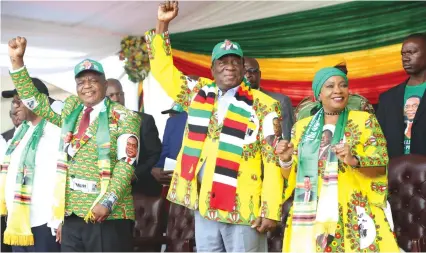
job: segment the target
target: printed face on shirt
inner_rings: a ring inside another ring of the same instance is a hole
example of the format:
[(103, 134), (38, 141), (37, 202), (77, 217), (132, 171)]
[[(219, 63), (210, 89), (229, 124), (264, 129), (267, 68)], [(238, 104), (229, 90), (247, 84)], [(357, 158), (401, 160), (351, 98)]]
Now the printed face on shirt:
[(83, 72), (75, 78), (77, 90), (77, 94), (82, 101), (85, 106), (89, 106), (91, 107), (96, 105), (104, 99), (106, 95), (106, 91), (107, 85), (105, 78), (105, 76), (95, 72), (90, 71)]
[(323, 131), (323, 133), (321, 141), (320, 147), (324, 147), (328, 145), (330, 145), (332, 137), (332, 132), (329, 130), (327, 129)]
[(68, 132), (65, 136), (64, 139), (64, 143), (70, 143), (72, 139), (73, 135), (72, 132)]
[(405, 104), (404, 109), (404, 116), (410, 121), (412, 121), (414, 118), (418, 107), (420, 103), (421, 98), (417, 96), (413, 96), (409, 98), (408, 98)]
[(132, 136), (127, 139), (126, 152), (126, 154), (128, 158), (135, 158), (137, 156), (138, 146), (138, 140), (134, 137)]
[(310, 191), (312, 187), (311, 185), (310, 178), (311, 177), (306, 176), (304, 179), (304, 187), (306, 191)]
[(274, 118), (273, 121), (273, 128), (275, 136), (279, 137), (282, 136), (282, 131), (280, 122), (278, 118)]

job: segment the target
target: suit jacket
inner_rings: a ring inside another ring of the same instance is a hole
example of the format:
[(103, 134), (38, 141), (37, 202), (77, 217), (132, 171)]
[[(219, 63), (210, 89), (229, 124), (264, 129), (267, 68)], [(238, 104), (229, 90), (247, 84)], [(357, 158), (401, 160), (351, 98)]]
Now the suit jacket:
[[(194, 178), (187, 180), (181, 176), (181, 166), (183, 147), (177, 157), (177, 163), (167, 197), (170, 201), (194, 210), (199, 210), (200, 215), (206, 219), (232, 224), (249, 225), (259, 216), (275, 220), (281, 220), (282, 191), (284, 182), (277, 158), (272, 147), (264, 141), (265, 137), (273, 133), (273, 117), (281, 117), (279, 103), (259, 90), (252, 89), (253, 104), (250, 109), (250, 120), (243, 142), (242, 154), (238, 157), (231, 156), (239, 165), (238, 173), (236, 179), (236, 188), (235, 209), (229, 212), (211, 207), (210, 202), (214, 174), (219, 147), (219, 137), (223, 126), (213, 114), (210, 119), (207, 133), (199, 157), (198, 163), (194, 166), (195, 172)], [(155, 78), (170, 97), (186, 111), (192, 109), (192, 100), (201, 88), (215, 81), (205, 78), (201, 78), (197, 81), (191, 80), (174, 67), (168, 34), (156, 35), (151, 32), (147, 34), (146, 39), (151, 49), (149, 53), (151, 72)], [(198, 182), (198, 174), (204, 164), (202, 183)], [(264, 165), (264, 179), (262, 180), (261, 161)], [(183, 145), (189, 132), (185, 131)], [(217, 109), (217, 103), (215, 103), (213, 111)]]
[(6, 141), (7, 143), (11, 138), (12, 140), (15, 130), (15, 128), (11, 128), (13, 129), (8, 130), (3, 133), (2, 134), (3, 137)]
[[(297, 200), (300, 201), (304, 202), (305, 197), (305, 193), (307, 193), (305, 192), (301, 194), (300, 193), (297, 197)], [(313, 200), (313, 192), (311, 189), (308, 201), (309, 202)]]
[(283, 138), (286, 140), (290, 140), (291, 136), (291, 130), (295, 122), (295, 117), (291, 101), (289, 97), (283, 94), (279, 93), (272, 92), (261, 89), (259, 90), (263, 92), (274, 99), (280, 102), (281, 108), (281, 114), (282, 118), (281, 127), (282, 125)]
[[(110, 102), (108, 114), (108, 123), (110, 138), (110, 159), (111, 175), (106, 192), (102, 197), (97, 204), (102, 204), (112, 208), (108, 219), (130, 219), (134, 220), (135, 216), (131, 191), (131, 180), (134, 170), (133, 166), (126, 162), (119, 160), (118, 154), (122, 153), (126, 153), (126, 144), (118, 146), (118, 141), (119, 137), (127, 141), (128, 135), (133, 135), (139, 138), (140, 117), (120, 104), (115, 102)], [(98, 164), (98, 155), (96, 137), (96, 133), (99, 123), (99, 116), (88, 127), (78, 145), (75, 145), (75, 155), (68, 157), (68, 168), (66, 182), (65, 211), (65, 215), (69, 215), (73, 213), (80, 217), (84, 218), (99, 195), (101, 183), (100, 172)], [(71, 96), (66, 99), (61, 114), (57, 114), (50, 106), (48, 97), (37, 90), (33, 84), (25, 67), (17, 72), (10, 74), (20, 97), (24, 104), (28, 108), (38, 115), (46, 119), (53, 124), (61, 127), (71, 113), (82, 104), (81, 100), (76, 96)], [(83, 113), (83, 109), (77, 119), (75, 126), (74, 132), (75, 134), (78, 130)], [(52, 154), (57, 151), (51, 150)], [(68, 136), (61, 136), (62, 139)], [(83, 184), (83, 188), (79, 187)]]
[[(387, 142), (388, 153), (390, 158), (404, 155), (404, 133), (406, 125), (405, 126), (403, 111), (404, 113), (404, 99), (405, 87), (408, 80), (407, 80), (401, 84), (396, 86), (381, 94), (379, 98), (379, 105), (377, 113), (377, 117)], [(426, 155), (426, 94), (424, 94), (422, 98), (414, 119), (411, 131), (411, 136), (410, 153), (415, 154)]]
[(186, 112), (181, 112), (183, 113), (178, 114), (173, 117), (171, 117), (167, 120), (165, 129), (163, 137), (163, 148), (161, 153), (160, 158), (155, 167), (164, 168), (164, 165), (166, 157), (173, 159), (176, 159), (178, 155), (181, 148), (182, 144), (187, 117), (188, 116)]
[(132, 192), (134, 193), (138, 192), (150, 196), (160, 196), (162, 187), (156, 180), (152, 175), (151, 171), (153, 167), (159, 159), (162, 148), (161, 140), (159, 138), (159, 134), (154, 119), (151, 115), (139, 112), (138, 113), (142, 122), (140, 126), (140, 150), (137, 164), (135, 166), (135, 173), (137, 180), (132, 183)]

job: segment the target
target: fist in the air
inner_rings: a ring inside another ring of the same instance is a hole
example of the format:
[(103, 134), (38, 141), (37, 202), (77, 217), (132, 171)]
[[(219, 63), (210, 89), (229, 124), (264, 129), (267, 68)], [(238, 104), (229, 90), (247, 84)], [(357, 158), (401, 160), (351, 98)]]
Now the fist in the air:
[(158, 20), (162, 22), (166, 22), (167, 23), (174, 19), (178, 14), (178, 2), (176, 1), (167, 1), (159, 5), (158, 12)]
[(19, 37), (17, 37), (10, 40), (9, 41), (8, 46), (9, 56), (13, 59), (19, 59), (23, 58), (26, 48), (27, 41), (26, 38), (17, 36)]

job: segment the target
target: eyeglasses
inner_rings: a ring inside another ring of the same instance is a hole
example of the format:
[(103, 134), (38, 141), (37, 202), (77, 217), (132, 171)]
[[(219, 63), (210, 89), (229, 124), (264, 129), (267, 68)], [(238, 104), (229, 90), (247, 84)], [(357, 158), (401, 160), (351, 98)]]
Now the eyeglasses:
[(248, 68), (250, 69), (245, 69), (245, 72), (248, 73), (254, 74), (259, 72), (259, 68)]

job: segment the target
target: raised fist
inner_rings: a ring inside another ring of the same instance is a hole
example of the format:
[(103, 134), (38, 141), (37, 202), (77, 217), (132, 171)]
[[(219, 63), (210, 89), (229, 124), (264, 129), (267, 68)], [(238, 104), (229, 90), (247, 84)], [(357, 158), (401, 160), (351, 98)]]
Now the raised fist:
[(281, 161), (286, 162), (290, 161), (294, 151), (294, 148), (292, 143), (286, 140), (281, 140), (276, 147), (275, 152), (279, 157)]
[(159, 5), (158, 12), (158, 20), (167, 23), (174, 19), (178, 14), (178, 2), (176, 1), (167, 1)]
[(10, 40), (9, 39), (8, 47), (9, 55), (12, 59), (23, 58), (26, 48), (27, 41), (26, 38), (17, 36), (19, 37), (17, 37)]

